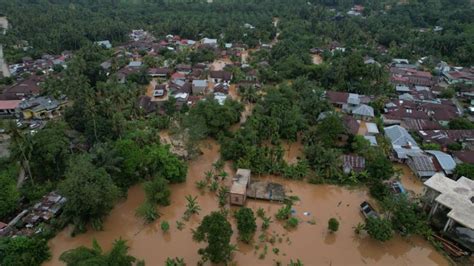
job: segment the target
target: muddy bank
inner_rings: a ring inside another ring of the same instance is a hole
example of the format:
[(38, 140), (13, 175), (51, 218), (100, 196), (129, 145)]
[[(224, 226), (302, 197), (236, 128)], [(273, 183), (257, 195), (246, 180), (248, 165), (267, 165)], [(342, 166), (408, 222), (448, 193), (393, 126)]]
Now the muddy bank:
[[(259, 259), (264, 251), (265, 244), (260, 244), (257, 252), (253, 246), (258, 243), (259, 230), (254, 239), (256, 243), (252, 245), (238, 244), (239, 251), (235, 253), (234, 259), (237, 265), (274, 265), (276, 260), (286, 264), (292, 259), (298, 258), (306, 265), (368, 265), (448, 265), (447, 261), (425, 241), (419, 238), (404, 239), (397, 237), (386, 243), (379, 243), (364, 235), (360, 236), (355, 234), (352, 227), (363, 220), (358, 208), (359, 203), (367, 198), (367, 192), (362, 190), (352, 190), (330, 185), (313, 185), (303, 182), (288, 181), (277, 177), (268, 176), (252, 178), (265, 178), (284, 184), (291, 195), (297, 195), (302, 200), (294, 206), (295, 214), (301, 221), (296, 230), (289, 232), (278, 222), (274, 221), (267, 232), (267, 239), (274, 238), (274, 244), (267, 243), (267, 252), (263, 259)], [(112, 241), (120, 237), (128, 241), (131, 254), (146, 261), (147, 265), (162, 265), (167, 257), (183, 257), (188, 265), (196, 265), (200, 258), (196, 251), (201, 245), (192, 241), (191, 228), (196, 228), (203, 216), (218, 208), (217, 200), (214, 194), (209, 192), (202, 194), (196, 189), (195, 182), (204, 178), (204, 172), (212, 169), (212, 165), (219, 157), (218, 145), (214, 142), (207, 142), (202, 146), (204, 154), (190, 163), (187, 183), (172, 185), (171, 206), (159, 209), (163, 216), (156, 223), (145, 226), (134, 214), (136, 207), (145, 199), (140, 184), (131, 188), (127, 199), (116, 206), (105, 222), (103, 232), (90, 231), (74, 238), (69, 237), (70, 229), (64, 230), (49, 242), (53, 257), (46, 265), (62, 265), (58, 260), (59, 255), (66, 250), (83, 245), (90, 246), (94, 237), (106, 249), (110, 248)], [(176, 221), (180, 220), (185, 210), (185, 198), (188, 194), (198, 196), (198, 201), (202, 209), (201, 214), (187, 222), (185, 228), (180, 232), (176, 227)], [(249, 200), (246, 205), (256, 210), (261, 207), (272, 217), (281, 205), (274, 203)], [(334, 234), (327, 234), (327, 222), (330, 217), (335, 217), (341, 222), (339, 231)], [(170, 221), (170, 233), (162, 234), (159, 224), (162, 220)], [(297, 156), (299, 148), (294, 146), (290, 149), (288, 157)], [(232, 218), (234, 233), (233, 242), (236, 243), (237, 230)], [(273, 248), (278, 248), (278, 254), (273, 253)], [(256, 221), (260, 228), (261, 219)], [(230, 173), (228, 165), (225, 169)]]

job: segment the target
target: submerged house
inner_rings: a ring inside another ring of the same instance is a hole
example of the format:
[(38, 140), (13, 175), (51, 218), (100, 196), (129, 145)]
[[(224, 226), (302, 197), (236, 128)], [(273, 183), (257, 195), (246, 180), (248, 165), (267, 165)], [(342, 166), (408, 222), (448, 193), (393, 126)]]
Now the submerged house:
[(385, 127), (385, 133), (386, 137), (390, 140), (392, 147), (393, 152), (392, 157), (393, 160), (402, 162), (408, 159), (408, 155), (418, 155), (422, 153), (422, 150), (418, 146), (416, 142), (406, 129), (402, 127), (397, 125), (392, 125), (394, 126)]
[(247, 189), (250, 182), (251, 171), (248, 169), (238, 169), (232, 183), (230, 191), (230, 204), (243, 206), (245, 204), (247, 193)]
[(434, 164), (430, 156), (429, 156), (422, 154), (418, 154), (416, 155), (408, 155), (407, 162), (407, 163), (410, 168), (415, 174), (418, 177), (423, 180), (428, 178), (432, 176), (437, 172)]

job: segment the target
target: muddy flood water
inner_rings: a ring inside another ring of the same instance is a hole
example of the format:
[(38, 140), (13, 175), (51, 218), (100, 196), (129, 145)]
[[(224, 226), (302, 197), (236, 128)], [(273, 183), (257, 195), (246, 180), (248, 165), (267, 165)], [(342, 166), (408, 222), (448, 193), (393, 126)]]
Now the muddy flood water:
[[(234, 265), (274, 265), (278, 260), (286, 266), (291, 259), (299, 259), (306, 265), (448, 265), (447, 260), (437, 252), (423, 239), (416, 237), (405, 239), (398, 236), (385, 243), (376, 242), (365, 235), (355, 235), (353, 226), (364, 220), (359, 212), (359, 203), (368, 198), (366, 190), (352, 190), (330, 185), (314, 185), (303, 182), (291, 181), (272, 176), (260, 177), (251, 178), (266, 178), (285, 185), (290, 195), (297, 195), (301, 200), (294, 205), (295, 214), (301, 222), (296, 230), (288, 231), (278, 222), (274, 220), (266, 234), (267, 242), (261, 244), (259, 240), (261, 220), (257, 218), (258, 230), (251, 246), (236, 241), (237, 231), (234, 219), (230, 218), (234, 232), (232, 243), (237, 243), (238, 251), (234, 253)], [(94, 237), (107, 251), (111, 246), (113, 241), (120, 237), (127, 240), (131, 255), (144, 260), (149, 265), (163, 265), (167, 257), (183, 257), (187, 265), (196, 265), (200, 258), (196, 251), (204, 245), (192, 241), (191, 229), (197, 227), (204, 215), (218, 209), (217, 199), (214, 193), (207, 191), (202, 194), (195, 186), (195, 182), (204, 178), (204, 173), (212, 169), (212, 165), (219, 157), (219, 147), (214, 141), (207, 141), (202, 148), (203, 155), (189, 163), (187, 183), (172, 185), (171, 206), (159, 208), (163, 216), (156, 222), (147, 226), (134, 215), (136, 207), (144, 201), (144, 193), (140, 185), (130, 188), (127, 199), (117, 205), (106, 219), (103, 231), (89, 231), (74, 238), (70, 237), (71, 228), (65, 229), (49, 242), (53, 259), (44, 265), (62, 265), (58, 259), (62, 252), (83, 245), (90, 247)], [(192, 217), (186, 224), (183, 230), (179, 231), (176, 226), (176, 221), (181, 220), (186, 204), (185, 195), (198, 196), (198, 202), (202, 209), (200, 215)], [(261, 201), (247, 200), (247, 206), (256, 210), (261, 207), (273, 218), (280, 204)], [(327, 220), (335, 216), (340, 222), (339, 231), (333, 234), (327, 232)], [(289, 153), (284, 157), (289, 159), (301, 153), (301, 146), (286, 144), (285, 148)], [(168, 221), (171, 226), (169, 233), (162, 233), (159, 223), (164, 220)], [(233, 174), (229, 166), (225, 166), (228, 173)]]

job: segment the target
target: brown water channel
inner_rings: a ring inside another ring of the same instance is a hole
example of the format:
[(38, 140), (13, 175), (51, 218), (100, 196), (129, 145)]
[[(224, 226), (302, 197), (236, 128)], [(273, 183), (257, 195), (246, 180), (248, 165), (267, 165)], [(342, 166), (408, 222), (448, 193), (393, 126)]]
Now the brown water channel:
[[(300, 220), (298, 228), (289, 232), (278, 222), (274, 221), (267, 231), (267, 238), (275, 238), (275, 244), (266, 243), (268, 250), (263, 259), (259, 258), (264, 251), (264, 243), (256, 250), (254, 246), (259, 243), (260, 228), (254, 237), (254, 245), (237, 244), (239, 251), (234, 254), (235, 265), (274, 265), (277, 260), (287, 265), (291, 259), (299, 259), (306, 265), (448, 265), (447, 260), (437, 252), (423, 239), (416, 237), (405, 239), (398, 236), (385, 243), (376, 242), (365, 235), (356, 235), (352, 227), (364, 220), (359, 212), (359, 203), (368, 198), (366, 190), (352, 190), (330, 185), (314, 185), (303, 182), (291, 181), (272, 176), (260, 177), (251, 177), (271, 179), (286, 185), (290, 195), (297, 195), (301, 200), (294, 206), (295, 214)], [(204, 215), (218, 209), (216, 196), (210, 192), (200, 193), (195, 186), (196, 181), (204, 178), (204, 173), (212, 168), (212, 163), (219, 158), (219, 148), (217, 143), (208, 141), (202, 150), (205, 154), (190, 162), (187, 183), (172, 185), (171, 205), (160, 209), (163, 216), (154, 224), (146, 225), (134, 215), (136, 207), (144, 201), (144, 194), (140, 184), (131, 188), (127, 199), (117, 205), (105, 221), (104, 230), (99, 232), (91, 230), (74, 238), (70, 237), (70, 228), (65, 229), (49, 242), (53, 257), (46, 265), (63, 265), (57, 260), (61, 253), (81, 245), (90, 246), (94, 237), (107, 251), (111, 246), (112, 242), (120, 237), (127, 240), (130, 247), (130, 253), (140, 259), (144, 259), (147, 265), (163, 265), (167, 257), (183, 257), (188, 265), (196, 265), (200, 258), (196, 251), (202, 246), (192, 240), (191, 228), (196, 228)], [(202, 210), (199, 216), (192, 217), (181, 232), (176, 227), (176, 221), (180, 220), (185, 210), (185, 198), (187, 194), (196, 195)], [(248, 200), (246, 205), (256, 210), (261, 207), (272, 216), (281, 205), (276, 203)], [(339, 231), (333, 234), (327, 233), (327, 220), (335, 216), (340, 222)], [(167, 220), (171, 226), (170, 231), (164, 235), (159, 225), (162, 220)], [(300, 147), (287, 144), (285, 148), (296, 157), (299, 153)], [(233, 218), (231, 218), (234, 231), (233, 243), (237, 243), (237, 231)], [(273, 253), (273, 248), (279, 248), (278, 254)], [(262, 220), (257, 218), (259, 228)]]

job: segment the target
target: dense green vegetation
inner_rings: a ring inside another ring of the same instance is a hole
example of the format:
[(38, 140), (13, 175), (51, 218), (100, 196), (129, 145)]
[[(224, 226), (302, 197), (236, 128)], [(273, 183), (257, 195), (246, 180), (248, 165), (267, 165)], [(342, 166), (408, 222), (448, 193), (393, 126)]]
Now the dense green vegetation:
[(128, 255), (128, 247), (125, 240), (119, 239), (114, 242), (112, 249), (108, 252), (104, 252), (98, 242), (95, 239), (92, 244), (92, 248), (82, 246), (75, 249), (69, 250), (60, 255), (60, 260), (69, 266), (90, 265), (102, 265), (106, 266), (119, 265), (125, 266), (140, 265), (144, 265), (144, 262), (139, 262), (135, 264), (137, 260), (135, 257)]
[(19, 236), (15, 238), (0, 238), (0, 265), (23, 266), (27, 265), (30, 266), (40, 265), (44, 261), (50, 258), (50, 254), (48, 246), (46, 241), (42, 239)]
[(251, 242), (257, 228), (256, 221), (256, 219), (254, 215), (253, 210), (249, 208), (244, 207), (240, 209), (235, 213), (235, 217), (237, 221), (237, 226), (239, 233), (239, 239), (243, 241), (244, 242), (249, 243)]
[(201, 255), (204, 262), (209, 260), (213, 263), (225, 263), (230, 261), (233, 248), (230, 243), (230, 240), (233, 232), (230, 224), (224, 214), (220, 212), (212, 212), (212, 213), (204, 217), (201, 223), (193, 233), (193, 238), (199, 242), (206, 242), (208, 247), (199, 249), (199, 254)]

